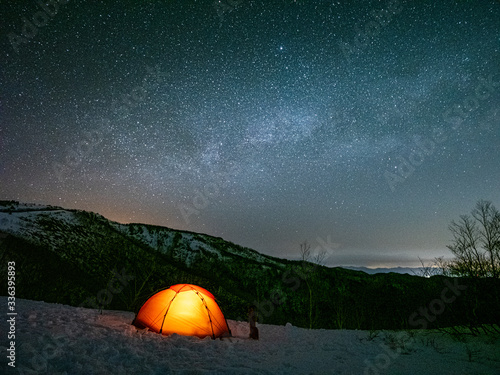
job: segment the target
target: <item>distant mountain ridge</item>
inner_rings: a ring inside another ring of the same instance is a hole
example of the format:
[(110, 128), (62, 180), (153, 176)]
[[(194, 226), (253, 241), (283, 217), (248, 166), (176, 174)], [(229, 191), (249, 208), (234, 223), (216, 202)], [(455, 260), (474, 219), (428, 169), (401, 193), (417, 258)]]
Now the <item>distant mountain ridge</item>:
[(372, 268), (360, 266), (340, 266), (346, 269), (360, 271), (364, 272), (368, 274), (386, 273), (390, 273), (392, 272), (396, 273), (413, 275), (422, 276), (422, 267), (392, 267), (388, 268), (382, 267), (376, 268)]

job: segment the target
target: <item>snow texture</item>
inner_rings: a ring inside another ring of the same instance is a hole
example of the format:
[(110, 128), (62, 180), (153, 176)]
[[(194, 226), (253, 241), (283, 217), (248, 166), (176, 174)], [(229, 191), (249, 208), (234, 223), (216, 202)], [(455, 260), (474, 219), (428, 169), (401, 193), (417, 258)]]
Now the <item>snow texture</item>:
[[(113, 311), (100, 311), (29, 300), (16, 299), (16, 369), (9, 367), (4, 354), (0, 366), (0, 374), (49, 374), (53, 375), (144, 374), (156, 375), (165, 374), (203, 375), (216, 374), (430, 374), (469, 375), (473, 374), (500, 375), (500, 341), (498, 336), (466, 337), (461, 340), (436, 332), (418, 331), (413, 333), (384, 331), (373, 332), (348, 330), (310, 330), (291, 326), (258, 325), (261, 340), (255, 341), (247, 338), (249, 330), (247, 322), (228, 321), (234, 337), (214, 340), (175, 335), (164, 336), (145, 330), (137, 330), (131, 323), (135, 314), (129, 312)], [(2, 353), (7, 353), (7, 323), (4, 317), (0, 324), (2, 336), (0, 342)], [(0, 297), (6, 312), (7, 297)]]

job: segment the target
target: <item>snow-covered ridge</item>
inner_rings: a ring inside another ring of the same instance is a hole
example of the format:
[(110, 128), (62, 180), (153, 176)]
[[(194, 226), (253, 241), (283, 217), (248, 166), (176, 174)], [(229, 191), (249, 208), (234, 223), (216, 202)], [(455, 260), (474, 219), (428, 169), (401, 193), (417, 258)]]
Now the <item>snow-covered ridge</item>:
[(21, 237), (29, 240), (37, 244), (46, 243), (56, 247), (62, 243), (62, 237), (52, 236), (46, 232), (43, 223), (49, 220), (59, 223), (59, 225), (69, 228), (79, 225), (78, 221), (73, 212), (58, 207), (30, 204), (20, 204), (16, 205), (0, 206), (0, 231), (4, 236), (8, 234)]
[[(208, 235), (177, 230), (164, 227), (155, 226), (140, 224), (122, 224), (110, 222), (115, 229), (163, 253), (168, 253), (172, 246), (175, 246), (176, 257), (184, 261), (188, 267), (196, 260), (209, 253), (213, 257), (220, 261), (228, 260), (235, 256), (251, 259), (259, 263), (276, 265), (281, 266), (281, 263), (276, 261), (271, 257), (259, 253), (253, 250), (244, 248), (219, 238), (213, 237)], [(223, 243), (224, 250), (219, 247)]]
[(22, 211), (28, 211), (49, 210), (62, 210), (62, 208), (54, 206), (31, 203), (26, 203), (14, 201), (0, 201), (0, 211), (4, 211), (4, 210), (8, 211), (10, 210), (19, 212)]
[(36, 244), (48, 245), (54, 250), (60, 248), (67, 240), (83, 242), (103, 229), (97, 225), (110, 227), (122, 235), (163, 253), (171, 255), (175, 259), (191, 267), (194, 262), (209, 258), (219, 261), (228, 261), (236, 257), (241, 257), (265, 265), (282, 267), (282, 263), (273, 258), (209, 235), (171, 229), (164, 227), (141, 224), (122, 224), (108, 220), (101, 215), (77, 210), (66, 210), (62, 208), (53, 206), (0, 201), (0, 235), (4, 236), (8, 234), (21, 237)]
[[(16, 369), (8, 369), (4, 359), (2, 373), (50, 374), (55, 375), (122, 374), (134, 375), (187, 374), (217, 375), (278, 374), (352, 375), (375, 374), (414, 375), (441, 374), (445, 375), (468, 374), (498, 375), (500, 367), (499, 337), (490, 335), (477, 337), (465, 336), (460, 340), (437, 332), (415, 331), (410, 335), (404, 331), (312, 330), (295, 327), (289, 324), (282, 326), (258, 324), (261, 339), (257, 341), (248, 339), (248, 322), (227, 320), (234, 337), (215, 340), (175, 335), (163, 336), (152, 332), (137, 330), (131, 323), (135, 314), (128, 312), (104, 310), (101, 314), (96, 310), (28, 300), (16, 299), (17, 318), (15, 339)], [(7, 320), (0, 320), (0, 332), (7, 332)], [(8, 353), (5, 339), (0, 344), (3, 353)], [(6, 307), (7, 297), (0, 297), (0, 304)]]

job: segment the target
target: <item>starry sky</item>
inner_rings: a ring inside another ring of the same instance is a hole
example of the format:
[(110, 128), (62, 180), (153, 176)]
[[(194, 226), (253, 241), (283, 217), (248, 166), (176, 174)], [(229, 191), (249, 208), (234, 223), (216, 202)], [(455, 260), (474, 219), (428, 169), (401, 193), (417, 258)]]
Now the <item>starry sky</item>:
[(1, 1), (0, 106), (0, 198), (89, 210), (120, 222), (140, 222), (211, 234), (274, 256), (297, 259), (301, 242), (308, 240), (314, 253), (326, 251), (326, 265), (387, 266), (414, 266), (438, 256), (449, 256), (449, 222), (470, 211), (479, 199), (489, 200), (500, 209), (500, 0), (347, 1), (239, 0), (110, 1)]

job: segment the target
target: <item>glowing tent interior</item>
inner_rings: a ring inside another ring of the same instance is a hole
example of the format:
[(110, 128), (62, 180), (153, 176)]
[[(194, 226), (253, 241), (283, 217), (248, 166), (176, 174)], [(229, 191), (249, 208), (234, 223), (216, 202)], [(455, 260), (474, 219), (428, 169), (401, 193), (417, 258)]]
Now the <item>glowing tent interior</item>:
[(213, 295), (205, 289), (195, 285), (189, 284), (178, 284), (170, 287), (155, 294), (146, 301), (136, 316), (132, 324), (139, 328), (148, 328), (152, 331), (166, 335), (174, 333), (182, 335), (204, 337), (209, 336), (214, 339), (218, 337), (229, 336), (231, 335), (227, 322)]

